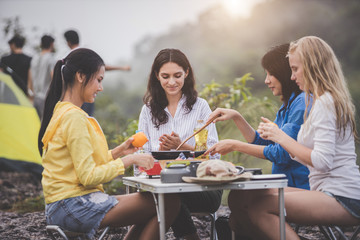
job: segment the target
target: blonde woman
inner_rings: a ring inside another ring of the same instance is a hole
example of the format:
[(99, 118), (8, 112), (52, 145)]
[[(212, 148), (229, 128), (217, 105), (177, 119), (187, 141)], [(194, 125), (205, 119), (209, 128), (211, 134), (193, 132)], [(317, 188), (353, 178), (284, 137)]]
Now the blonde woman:
[[(285, 190), (285, 197), (286, 217), (287, 221), (301, 224), (320, 225), (355, 225), (360, 223), (360, 177), (359, 168), (356, 164), (355, 144), (356, 132), (354, 107), (339, 63), (331, 47), (323, 40), (317, 37), (308, 36), (291, 43), (289, 50), (289, 60), (292, 71), (292, 78), (306, 94), (308, 101), (312, 95), (313, 101), (312, 108), (309, 114), (304, 116), (305, 120), (300, 130), (296, 141), (290, 137), (273, 124), (269, 124), (269, 120), (264, 118), (258, 129), (261, 137), (278, 143), (288, 151), (294, 160), (306, 165), (310, 171), (309, 179), (310, 183), (310, 190), (296, 190), (289, 188)], [(280, 239), (279, 232), (274, 230), (279, 226), (277, 192), (267, 190), (258, 192), (257, 197), (245, 198), (240, 202), (236, 203), (242, 206), (247, 218), (251, 221), (249, 228), (240, 230), (247, 232), (255, 229), (259, 239)], [(286, 230), (286, 239), (300, 239), (288, 224)]]

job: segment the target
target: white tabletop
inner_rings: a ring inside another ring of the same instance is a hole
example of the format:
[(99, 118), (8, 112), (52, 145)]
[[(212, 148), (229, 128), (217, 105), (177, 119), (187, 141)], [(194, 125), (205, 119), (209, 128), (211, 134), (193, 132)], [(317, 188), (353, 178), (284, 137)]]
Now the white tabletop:
[(159, 177), (151, 179), (147, 177), (124, 177), (122, 182), (126, 185), (152, 192), (157, 193), (168, 193), (189, 192), (208, 191), (224, 189), (237, 189), (242, 190), (259, 189), (282, 188), (287, 187), (287, 179), (258, 180), (238, 181), (231, 182), (227, 183), (217, 184), (208, 184), (186, 183), (185, 182), (179, 183), (162, 183)]

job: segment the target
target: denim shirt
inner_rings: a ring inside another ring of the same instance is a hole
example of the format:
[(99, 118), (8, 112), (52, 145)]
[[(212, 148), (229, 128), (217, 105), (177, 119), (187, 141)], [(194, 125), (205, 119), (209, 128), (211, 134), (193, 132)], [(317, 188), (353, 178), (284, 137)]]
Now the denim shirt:
[[(308, 168), (300, 163), (291, 159), (289, 153), (278, 144), (271, 141), (262, 139), (257, 131), (256, 132), (255, 138), (252, 144), (262, 145), (266, 145), (263, 152), (264, 156), (273, 163), (272, 168), (272, 174), (281, 173), (286, 174), (288, 181), (288, 186), (306, 189), (310, 189), (308, 176), (309, 172)], [(304, 119), (304, 112), (306, 107), (305, 100), (305, 94), (302, 92), (297, 96), (293, 93), (290, 98), (286, 107), (282, 106), (278, 112), (274, 122), (278, 125), (281, 130), (294, 139), (297, 140), (297, 136)]]

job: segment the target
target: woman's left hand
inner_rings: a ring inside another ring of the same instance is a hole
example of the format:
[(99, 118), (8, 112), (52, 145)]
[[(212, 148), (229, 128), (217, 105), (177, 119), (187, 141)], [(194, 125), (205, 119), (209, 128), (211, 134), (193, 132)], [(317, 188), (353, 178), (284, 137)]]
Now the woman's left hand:
[(181, 140), (178, 134), (174, 132), (173, 131), (170, 135), (166, 134), (164, 134), (159, 138), (160, 144), (159, 150), (163, 151), (166, 150), (176, 149), (181, 143)]
[(261, 117), (262, 122), (259, 125), (257, 131), (260, 135), (260, 137), (266, 140), (270, 140), (277, 143), (280, 143), (283, 138), (287, 136), (276, 124), (272, 122), (268, 119), (263, 117)]

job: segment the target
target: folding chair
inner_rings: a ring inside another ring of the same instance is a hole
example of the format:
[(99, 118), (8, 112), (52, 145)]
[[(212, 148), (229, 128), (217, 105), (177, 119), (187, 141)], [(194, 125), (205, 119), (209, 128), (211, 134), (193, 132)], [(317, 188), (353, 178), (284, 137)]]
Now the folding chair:
[[(65, 240), (74, 239), (87, 239), (86, 235), (84, 233), (68, 231), (63, 229), (60, 227), (56, 225), (47, 225), (46, 228), (47, 233), (48, 233), (53, 240), (56, 240), (56, 237), (54, 233), (58, 233), (58, 234), (61, 238)], [(106, 227), (102, 232), (99, 238), (97, 239), (99, 240), (103, 239), (109, 229), (109, 227)]]
[[(356, 227), (353, 233), (349, 237), (345, 235), (344, 231), (339, 227), (337, 226), (323, 226), (319, 225), (318, 227), (320, 230), (320, 231), (324, 236), (327, 240), (356, 240), (358, 235), (360, 234), (360, 226), (356, 226)], [(295, 225), (294, 230), (297, 234), (301, 225)], [(337, 235), (339, 236), (337, 239)]]
[[(337, 226), (319, 226), (320, 231), (322, 232), (325, 237), (329, 240), (355, 240), (360, 233), (360, 226), (357, 226), (355, 230), (350, 237), (347, 237), (341, 228)], [(339, 236), (339, 238), (336, 238), (335, 232), (337, 232)]]

